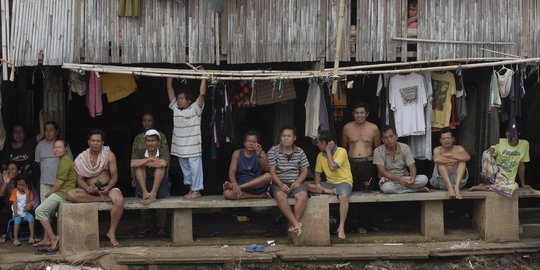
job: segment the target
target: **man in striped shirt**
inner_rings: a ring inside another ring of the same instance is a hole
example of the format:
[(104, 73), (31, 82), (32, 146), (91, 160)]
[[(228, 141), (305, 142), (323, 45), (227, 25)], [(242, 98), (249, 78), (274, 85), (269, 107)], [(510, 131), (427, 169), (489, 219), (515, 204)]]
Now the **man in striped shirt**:
[(173, 122), (174, 126), (171, 147), (171, 155), (178, 157), (184, 178), (184, 184), (190, 186), (190, 192), (183, 197), (190, 199), (200, 197), (203, 189), (202, 151), (201, 142), (201, 119), (206, 91), (206, 80), (201, 80), (199, 95), (197, 99), (184, 88), (175, 95), (172, 78), (167, 78), (167, 91), (170, 102), (169, 107), (173, 112)]
[[(268, 164), (272, 180), (270, 191), (272, 195), (276, 200), (279, 208), (292, 225), (289, 231), (299, 236), (302, 232), (301, 228), (302, 224), (300, 222), (306, 208), (308, 197), (307, 190), (303, 183), (307, 176), (309, 164), (308, 160), (303, 150), (294, 144), (296, 138), (294, 127), (286, 126), (281, 129), (281, 135), (280, 144), (272, 147), (268, 152)], [(295, 198), (296, 202), (293, 213), (288, 202), (288, 198)]]

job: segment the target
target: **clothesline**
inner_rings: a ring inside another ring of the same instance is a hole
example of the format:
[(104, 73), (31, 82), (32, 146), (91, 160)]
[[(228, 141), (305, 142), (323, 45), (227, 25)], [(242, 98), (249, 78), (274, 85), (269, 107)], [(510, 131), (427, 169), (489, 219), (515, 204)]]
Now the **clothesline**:
[[(239, 71), (207, 70), (180, 69), (162, 68), (134, 67), (106, 65), (65, 63), (62, 67), (76, 72), (89, 71), (101, 73), (107, 73), (130, 74), (139, 76), (160, 77), (167, 77), (189, 79), (235, 80), (279, 80), (292, 79), (323, 78), (338, 79), (345, 76), (361, 75), (392, 74), (431, 71), (442, 71), (455, 70), (459, 68), (466, 69), (528, 63), (540, 63), (540, 58), (527, 58), (523, 59), (511, 59), (482, 63), (466, 64), (429, 67), (405, 68), (407, 69), (366, 70), (360, 69), (358, 65), (356, 70), (340, 70), (336, 73), (327, 70), (319, 71), (312, 70), (304, 71)], [(411, 62), (407, 65), (414, 65), (416, 62)], [(375, 65), (367, 65), (374, 69)], [(383, 66), (388, 64), (379, 64)], [(400, 65), (402, 63), (395, 63)], [(434, 61), (429, 63), (435, 63)]]

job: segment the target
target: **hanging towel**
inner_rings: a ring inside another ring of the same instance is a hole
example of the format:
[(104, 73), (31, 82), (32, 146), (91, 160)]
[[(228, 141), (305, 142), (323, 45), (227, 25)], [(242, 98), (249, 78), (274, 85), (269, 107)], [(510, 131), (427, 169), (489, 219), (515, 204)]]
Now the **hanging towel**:
[(118, 16), (135, 17), (139, 16), (140, 14), (140, 0), (119, 0), (118, 3)]
[(90, 74), (88, 88), (86, 99), (87, 97), (87, 105), (89, 110), (90, 116), (94, 118), (103, 114), (103, 108), (101, 96), (102, 92), (101, 91), (101, 85), (98, 77), (95, 71)]
[(107, 95), (107, 101), (110, 103), (124, 98), (128, 96), (134, 92), (137, 87), (135, 79), (133, 75), (125, 74), (105, 74), (101, 76), (101, 85), (102, 93)]
[(69, 75), (68, 84), (70, 90), (76, 93), (80, 96), (82, 96), (86, 94), (86, 77), (83, 75), (77, 72), (72, 71)]
[(323, 92), (324, 90), (323, 86), (319, 84), (318, 86), (321, 94), (320, 101), (319, 122), (320, 131), (321, 130), (332, 130), (334, 129), (330, 129), (329, 115), (327, 107), (327, 102), (325, 93)]
[(305, 127), (305, 136), (313, 138), (317, 137), (319, 125), (319, 117), (321, 102), (321, 93), (319, 85), (314, 81), (312, 81), (309, 86), (307, 96), (305, 103), (306, 116)]

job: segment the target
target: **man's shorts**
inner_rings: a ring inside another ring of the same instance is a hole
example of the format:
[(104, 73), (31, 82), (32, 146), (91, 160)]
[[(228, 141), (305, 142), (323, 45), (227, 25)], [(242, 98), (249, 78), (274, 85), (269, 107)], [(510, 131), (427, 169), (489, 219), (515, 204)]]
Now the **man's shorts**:
[(19, 216), (13, 217), (14, 224), (17, 225), (21, 224), (22, 221), (26, 221), (28, 223), (34, 223), (34, 218), (32, 214), (30, 213), (26, 213), (24, 217)]
[[(436, 165), (435, 164), (432, 176), (433, 177), (429, 180), (430, 184), (433, 188), (443, 190), (447, 189), (445, 182), (442, 176), (440, 176)], [(448, 172), (449, 174), (449, 178), (452, 185), (455, 185), (457, 172), (456, 167), (454, 167), (454, 169)], [(465, 169), (465, 172), (463, 177), (460, 183), (460, 188), (463, 188), (466, 184), (469, 176), (468, 171), (469, 170)]]
[[(170, 193), (170, 183), (168, 177), (169, 176), (165, 176), (159, 186), (158, 191), (156, 195), (156, 199), (159, 199), (168, 197)], [(146, 183), (146, 187), (148, 192), (151, 192), (153, 185), (154, 181), (154, 177), (147, 177)], [(138, 182), (136, 182), (136, 193), (138, 197), (142, 198), (143, 194)]]
[[(307, 194), (307, 190), (304, 184), (302, 183), (296, 188), (287, 193), (288, 198), (294, 198), (297, 193), (302, 192), (306, 192)], [(270, 192), (273, 198), (274, 197), (275, 199), (275, 194), (280, 191), (283, 192), (279, 187), (273, 183), (270, 186)], [(290, 187), (292, 183), (283, 183)]]
[(336, 184), (332, 184), (325, 181), (323, 181), (320, 183), (323, 188), (328, 189), (335, 189), (336, 193), (336, 195), (344, 195), (348, 197), (350, 197), (352, 193), (352, 188), (349, 184), (344, 182), (342, 183)]

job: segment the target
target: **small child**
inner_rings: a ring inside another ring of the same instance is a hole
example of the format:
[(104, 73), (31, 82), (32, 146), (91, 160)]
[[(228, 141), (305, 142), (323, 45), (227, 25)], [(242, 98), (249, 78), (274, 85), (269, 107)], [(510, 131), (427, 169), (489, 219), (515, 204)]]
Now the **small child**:
[(30, 203), (33, 199), (34, 194), (30, 190), (28, 186), (27, 180), (19, 176), (16, 180), (16, 186), (13, 190), (10, 197), (10, 203), (12, 203), (12, 208), (14, 224), (14, 236), (13, 245), (18, 246), (22, 245), (18, 238), (18, 233), (20, 225), (23, 220), (29, 223), (30, 236), (27, 244), (31, 244), (35, 243), (34, 228), (34, 219), (33, 215), (29, 211), (33, 210), (33, 205)]

